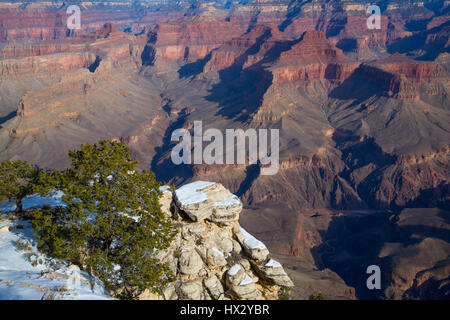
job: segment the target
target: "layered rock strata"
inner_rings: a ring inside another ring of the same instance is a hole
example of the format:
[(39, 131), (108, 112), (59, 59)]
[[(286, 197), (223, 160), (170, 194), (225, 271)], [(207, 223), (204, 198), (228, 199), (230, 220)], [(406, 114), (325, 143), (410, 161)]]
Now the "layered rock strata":
[(238, 221), (242, 206), (242, 202), (219, 183), (200, 181), (196, 181), (173, 191), (166, 187), (162, 188), (163, 195), (160, 199), (163, 212), (172, 219), (179, 232), (168, 250), (158, 254), (161, 261), (168, 263), (177, 280), (169, 285), (163, 292), (162, 296), (156, 297), (148, 292), (143, 293), (142, 299), (162, 299), (211, 300), (236, 299), (248, 300), (261, 299), (278, 299), (278, 292), (281, 287), (293, 287), (293, 283), (285, 272), (282, 265), (271, 257), (267, 247), (241, 227)]

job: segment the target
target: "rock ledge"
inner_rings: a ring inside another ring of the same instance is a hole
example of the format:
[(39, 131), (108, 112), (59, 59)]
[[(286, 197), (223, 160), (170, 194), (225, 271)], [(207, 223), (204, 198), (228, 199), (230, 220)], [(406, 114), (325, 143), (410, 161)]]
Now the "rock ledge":
[(271, 258), (267, 247), (260, 241), (255, 238), (239, 225), (238, 221), (242, 206), (242, 202), (221, 184), (212, 182), (197, 181), (181, 187), (174, 192), (165, 186), (160, 188), (163, 194), (160, 201), (164, 214), (171, 218), (179, 231), (169, 249), (159, 253), (161, 261), (169, 263), (170, 267), (176, 276), (177, 280), (169, 285), (164, 291), (162, 296), (156, 296), (147, 291), (140, 297), (143, 299), (165, 299), (208, 300), (241, 299), (249, 300), (260, 299), (278, 299), (278, 292), (281, 286), (292, 287), (293, 283), (285, 272), (281, 264)]

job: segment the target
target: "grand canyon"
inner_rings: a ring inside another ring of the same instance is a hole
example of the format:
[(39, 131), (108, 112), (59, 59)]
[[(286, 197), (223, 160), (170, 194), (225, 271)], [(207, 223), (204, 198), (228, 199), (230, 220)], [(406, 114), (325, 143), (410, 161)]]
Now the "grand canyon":
[[(141, 168), (152, 169), (159, 181), (180, 186), (197, 180), (218, 182), (238, 196), (244, 205), (239, 224), (265, 243), (274, 257), (280, 261), (294, 284), (291, 294), (293, 299), (306, 299), (313, 293), (324, 292), (329, 299), (450, 299), (450, 0), (227, 0), (46, 1), (0, 0), (0, 160), (25, 160), (42, 168), (64, 168), (69, 165), (68, 150), (103, 139), (114, 139), (126, 144)], [(173, 130), (183, 128), (193, 132), (193, 121), (202, 121), (204, 130), (216, 128), (225, 134), (227, 129), (279, 129), (279, 171), (274, 175), (261, 175), (261, 164), (174, 164), (171, 158)], [(370, 290), (366, 285), (366, 268), (375, 264), (381, 269), (381, 290)], [(76, 4), (81, 10), (80, 29), (68, 29), (66, 8)], [(381, 9), (380, 28), (369, 28), (367, 7), (375, 4)]]

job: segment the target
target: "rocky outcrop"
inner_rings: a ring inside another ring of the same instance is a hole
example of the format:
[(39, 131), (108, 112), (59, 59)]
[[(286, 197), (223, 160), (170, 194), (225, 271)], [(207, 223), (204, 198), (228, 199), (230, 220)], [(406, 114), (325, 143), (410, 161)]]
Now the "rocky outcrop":
[(0, 60), (0, 76), (22, 76), (26, 74), (49, 73), (61, 73), (82, 68), (88, 69), (93, 73), (102, 60), (110, 59), (116, 67), (132, 63), (139, 63), (141, 53), (145, 43), (139, 38), (128, 35), (116, 29), (114, 25), (110, 23), (106, 23), (97, 31), (85, 36), (80, 36), (58, 40), (50, 40), (37, 43), (20, 43), (12, 42), (1, 48), (0, 53), (5, 59)]
[(270, 60), (283, 49), (288, 47), (292, 39), (286, 34), (281, 32), (275, 27), (267, 25), (257, 25), (249, 31), (242, 35), (227, 42), (211, 52), (211, 56), (204, 68), (203, 72), (214, 71), (219, 71), (230, 68), (248, 68), (256, 64), (264, 59)]
[(310, 31), (304, 33), (298, 43), (292, 46), (289, 50), (282, 53), (277, 61), (272, 68), (274, 76), (274, 83), (285, 83), (299, 81), (310, 81), (318, 79), (337, 80), (342, 81), (349, 77), (360, 64), (345, 56), (341, 50), (335, 47), (332, 43), (328, 41), (324, 33), (314, 31)]
[[(267, 247), (260, 241), (255, 238), (239, 225), (238, 220), (242, 207), (242, 202), (219, 183), (200, 181), (196, 181), (173, 191), (165, 187), (161, 189), (163, 194), (160, 200), (163, 212), (173, 219), (173, 223), (178, 229), (177, 237), (172, 243), (169, 249), (158, 254), (162, 261), (168, 263), (175, 274), (177, 280), (169, 285), (163, 293), (165, 299), (205, 299), (209, 300), (236, 299), (277, 299), (280, 287), (292, 287), (293, 283), (285, 272), (281, 264), (271, 258)], [(156, 298), (147, 291), (141, 298)]]
[(416, 61), (406, 57), (398, 53), (395, 53), (387, 58), (375, 61), (369, 64), (363, 64), (360, 69), (363, 79), (374, 84), (383, 90), (385, 95), (395, 99), (406, 100), (411, 100), (419, 98), (420, 84), (427, 83), (432, 84), (437, 80), (448, 78), (448, 73), (440, 64), (433, 62)]
[(150, 43), (152, 43), (156, 49), (156, 57), (161, 61), (166, 61), (181, 60), (187, 62), (193, 62), (199, 59), (203, 59), (207, 55), (214, 49), (220, 46), (225, 42), (241, 35), (245, 30), (227, 21), (193, 21), (188, 19), (186, 20), (178, 21), (168, 24), (160, 24), (149, 34)]
[(17, 59), (10, 59), (0, 60), (0, 76), (7, 76), (22, 75), (28, 73), (50, 72), (61, 71), (68, 71), (81, 68), (87, 68), (95, 62), (96, 58), (95, 54), (91, 53), (59, 53), (45, 56), (29, 57)]
[(358, 56), (365, 59), (372, 59), (385, 50), (387, 44), (395, 40), (411, 35), (411, 32), (407, 30), (406, 24), (413, 19), (422, 20), (429, 19), (434, 13), (430, 10), (425, 8), (421, 2), (403, 4), (388, 5), (384, 8), (381, 17), (381, 29), (377, 30), (370, 30), (367, 26), (367, 20), (368, 16), (366, 12), (369, 3), (363, 3), (355, 1), (331, 1), (320, 0), (311, 2), (299, 2), (291, 4), (290, 13), (284, 23), (285, 31), (296, 38), (306, 31), (317, 30), (326, 33), (327, 37), (333, 38), (333, 42), (337, 43), (343, 41), (352, 40), (352, 44), (346, 48), (346, 51), (354, 53)]
[(211, 183), (199, 181), (182, 187), (176, 190), (174, 198), (178, 208), (188, 215), (194, 222), (200, 222), (205, 219), (207, 219), (213, 222), (224, 224), (228, 224), (239, 219), (239, 214), (242, 209), (242, 204), (238, 197), (232, 194), (220, 184)]
[[(125, 2), (121, 3), (96, 1), (96, 2), (83, 1), (80, 5), (82, 13), (82, 21), (80, 30), (68, 30), (66, 24), (67, 18), (70, 16), (65, 12), (69, 4), (45, 2), (23, 3), (18, 2), (2, 8), (0, 2), (0, 21), (2, 22), (0, 28), (0, 39), (8, 41), (15, 40), (35, 40), (39, 41), (57, 39), (62, 39), (70, 35), (78, 34), (76, 35), (86, 34), (100, 27), (106, 23), (111, 22), (117, 25), (122, 29), (128, 29), (136, 33), (140, 33), (147, 28), (153, 27), (157, 24), (167, 22), (171, 20), (183, 17), (184, 13), (181, 7), (169, 3), (160, 5), (155, 8), (155, 3), (139, 2), (136, 8), (134, 3)], [(153, 6), (152, 10), (148, 7)]]
[(423, 80), (434, 78), (443, 78), (448, 77), (448, 74), (444, 68), (437, 63), (432, 62), (428, 62), (416, 61), (412, 59), (408, 58), (401, 54), (395, 53), (387, 58), (379, 60), (373, 63), (375, 65), (390, 73), (396, 74), (404, 76), (414, 82), (419, 83)]

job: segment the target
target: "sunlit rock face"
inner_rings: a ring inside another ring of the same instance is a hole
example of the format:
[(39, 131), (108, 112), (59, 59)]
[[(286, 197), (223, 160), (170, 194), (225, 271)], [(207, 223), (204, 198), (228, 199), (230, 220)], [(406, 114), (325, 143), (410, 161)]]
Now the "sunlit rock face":
[(242, 299), (246, 300), (263, 299), (277, 299), (280, 286), (292, 288), (293, 284), (280, 263), (271, 258), (267, 247), (240, 226), (238, 220), (242, 207), (242, 202), (219, 183), (201, 181), (197, 181), (185, 185), (173, 191), (163, 187), (163, 194), (160, 200), (164, 213), (172, 219), (178, 230), (178, 234), (168, 250), (158, 254), (162, 261), (168, 263), (176, 276), (176, 282), (170, 284), (163, 292), (164, 297), (157, 297), (147, 292), (143, 294), (141, 298), (192, 299), (220, 300), (227, 299)]

